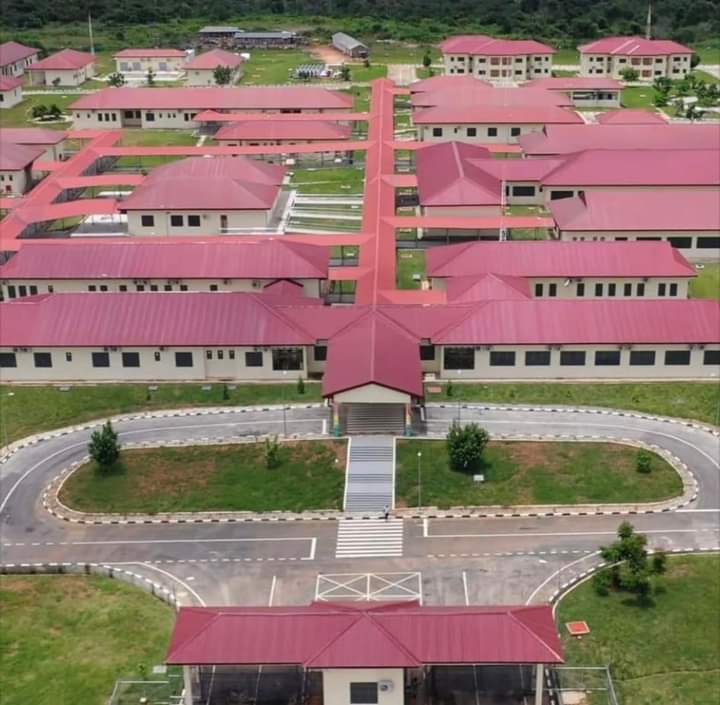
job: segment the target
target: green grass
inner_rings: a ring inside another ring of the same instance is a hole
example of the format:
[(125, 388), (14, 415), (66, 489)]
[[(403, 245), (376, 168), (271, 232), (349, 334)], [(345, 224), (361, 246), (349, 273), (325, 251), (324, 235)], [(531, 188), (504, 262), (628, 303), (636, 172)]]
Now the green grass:
[(420, 274), (424, 279), (425, 275), (425, 250), (419, 250), (410, 251), (406, 250), (400, 250), (397, 254), (397, 284), (399, 289), (419, 289), (421, 286), (421, 281), (413, 278), (413, 275)]
[(575, 65), (580, 63), (580, 55), (576, 48), (563, 48), (565, 49), (560, 49), (554, 54), (552, 59), (553, 65)]
[(714, 262), (706, 262), (702, 269), (697, 269), (697, 276), (690, 283), (689, 288), (691, 297), (698, 298), (707, 298), (720, 300), (720, 263)]
[(427, 47), (424, 45), (413, 45), (400, 42), (380, 42), (376, 41), (369, 43), (370, 60), (372, 63), (395, 64), (412, 64), (421, 65), (425, 54), (428, 48), (434, 63), (441, 59), (441, 55), (438, 49), (434, 47)]
[(250, 60), (244, 64), (241, 85), (283, 84), (292, 82), (289, 71), (296, 68), (302, 64), (320, 63), (308, 53), (301, 50), (289, 49), (287, 50), (250, 50)]
[(699, 56), (702, 64), (708, 64), (715, 65), (720, 64), (720, 46), (717, 42), (711, 43), (709, 42), (696, 45), (692, 47)]
[(316, 169), (306, 169), (296, 168), (290, 182), (290, 187), (303, 194), (340, 195), (362, 195), (364, 182), (364, 169), (349, 167), (329, 167)]
[(161, 384), (156, 391), (150, 392), (145, 384), (113, 384), (93, 386), (75, 386), (65, 392), (51, 386), (0, 386), (0, 444), (38, 432), (132, 411), (198, 406), (228, 406), (291, 402), (314, 402), (320, 400), (320, 384), (305, 382), (305, 394), (299, 395), (295, 384), (260, 384), (240, 385), (228, 391), (229, 400), (223, 399), (223, 384), (212, 384), (210, 391), (204, 391), (201, 384)]
[(590, 383), (586, 384), (562, 383), (521, 383), (453, 384), (453, 397), (448, 399), (443, 391), (439, 393), (425, 393), (428, 401), (482, 401), (490, 403), (557, 404), (608, 407), (697, 420), (708, 423), (720, 424), (720, 385), (716, 382), (687, 382), (608, 383)]
[(701, 70), (694, 70), (694, 72), (697, 77), (703, 80), (707, 83), (713, 83), (717, 84), (720, 83), (720, 79), (712, 74)]
[(578, 75), (578, 71), (572, 71), (552, 69), (552, 73), (553, 77), (573, 77)]
[(353, 110), (359, 112), (368, 112), (370, 105), (370, 95), (371, 91), (370, 87), (364, 86), (354, 86), (347, 92), (353, 96)]
[(625, 87), (622, 92), (622, 96), (621, 101), (624, 108), (642, 108), (655, 110), (654, 102), (655, 92), (651, 85), (646, 86), (633, 86)]
[(61, 491), (61, 501), (74, 509), (92, 512), (148, 513), (182, 511), (271, 511), (275, 510), (300, 511), (311, 509), (341, 509), (344, 488), (345, 441), (307, 441), (281, 444), (281, 466), (270, 470), (265, 465), (263, 443), (223, 446), (193, 446), (181, 448), (161, 448), (123, 451), (117, 467), (105, 474), (92, 463), (86, 464), (68, 478)]
[[(417, 506), (418, 496), (417, 475), (417, 453), (422, 451), (421, 466), (422, 505), (444, 508), (456, 506), (607, 503), (655, 501), (679, 495), (682, 491), (682, 481), (673, 468), (657, 455), (652, 456), (653, 468), (650, 474), (638, 473), (635, 468), (637, 449), (621, 445), (604, 443), (506, 442), (491, 442), (485, 450), (482, 463), (467, 473), (450, 469), (445, 441), (399, 441), (397, 448), (396, 495), (405, 506)], [(486, 480), (482, 484), (473, 480), (473, 473), (483, 473)]]
[(194, 146), (198, 142), (198, 137), (193, 135), (190, 131), (176, 130), (132, 129), (123, 129), (122, 136), (119, 146), (185, 146), (190, 145)]
[(385, 78), (387, 75), (387, 65), (383, 64), (372, 64), (368, 67), (355, 64), (350, 65), (351, 72), (350, 76), (352, 82), (368, 82), (380, 78)]
[(117, 159), (115, 166), (124, 168), (149, 169), (185, 158), (181, 155), (175, 156), (146, 156), (122, 156)]
[(49, 107), (54, 103), (65, 112), (69, 105), (77, 100), (81, 96), (64, 94), (60, 92), (56, 95), (34, 95), (28, 96), (19, 104), (9, 109), (0, 110), (0, 127), (30, 126), (66, 130), (70, 128), (73, 124), (65, 121), (59, 122), (37, 123), (31, 121), (31, 111), (34, 106), (43, 104)]
[[(618, 593), (603, 597), (596, 595), (590, 582), (582, 584), (561, 601), (558, 608), (558, 623), (563, 636), (567, 665), (579, 666), (610, 664), (620, 702), (629, 705), (707, 705), (716, 702), (720, 690), (720, 556), (672, 556), (668, 562), (668, 571), (661, 580), (664, 590), (654, 596), (654, 606), (641, 607), (625, 594)], [(592, 632), (580, 640), (567, 636), (564, 624), (576, 620), (586, 620)]]
[(139, 665), (145, 666), (147, 673), (163, 661), (174, 618), (174, 611), (155, 598), (131, 586), (109, 578), (60, 575), (56, 576), (0, 576), (0, 605), (2, 609), (2, 627), (0, 631), (0, 680), (3, 684), (0, 699), (4, 705), (25, 705), (45, 703), (56, 705), (105, 705), (117, 678), (138, 675)]

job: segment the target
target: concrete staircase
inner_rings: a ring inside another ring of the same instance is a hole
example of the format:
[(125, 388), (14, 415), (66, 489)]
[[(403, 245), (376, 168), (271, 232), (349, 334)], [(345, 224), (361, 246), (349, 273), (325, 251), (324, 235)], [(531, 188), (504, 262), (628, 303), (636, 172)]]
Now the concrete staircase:
[(405, 411), (403, 405), (395, 404), (350, 404), (345, 411), (342, 421), (343, 428), (346, 435), (370, 434), (403, 435), (405, 431)]
[(362, 436), (350, 438), (349, 443), (344, 508), (345, 512), (363, 512), (382, 513), (385, 507), (393, 509), (394, 489), (394, 438), (390, 436)]

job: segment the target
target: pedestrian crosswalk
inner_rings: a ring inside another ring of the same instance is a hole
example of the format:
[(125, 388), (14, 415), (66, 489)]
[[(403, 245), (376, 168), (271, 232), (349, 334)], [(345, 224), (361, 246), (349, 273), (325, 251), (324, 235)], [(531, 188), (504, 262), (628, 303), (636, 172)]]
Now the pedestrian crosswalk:
[(403, 555), (403, 521), (399, 519), (386, 519), (381, 518), (365, 520), (338, 520), (338, 526), (336, 548), (336, 558), (387, 557), (399, 557)]

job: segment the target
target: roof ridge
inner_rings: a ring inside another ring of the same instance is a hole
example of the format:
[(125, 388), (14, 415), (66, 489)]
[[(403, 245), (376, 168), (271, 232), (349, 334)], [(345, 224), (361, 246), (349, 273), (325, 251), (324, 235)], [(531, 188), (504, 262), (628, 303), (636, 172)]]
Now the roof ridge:
[[(523, 622), (516, 614), (516, 610), (508, 610), (506, 613), (508, 617), (517, 623), (524, 630), (532, 636), (536, 642), (538, 642), (554, 655), (555, 655), (560, 662), (564, 661), (563, 657), (542, 638), (541, 638), (539, 634)], [(539, 607), (527, 605), (522, 609), (523, 613), (530, 610), (526, 608), (535, 607)]]

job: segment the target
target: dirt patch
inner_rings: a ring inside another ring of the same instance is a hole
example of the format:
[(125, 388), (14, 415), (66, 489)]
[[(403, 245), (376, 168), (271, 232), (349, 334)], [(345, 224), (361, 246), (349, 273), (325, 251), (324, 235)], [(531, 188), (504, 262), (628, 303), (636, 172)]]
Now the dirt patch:
[(329, 65), (337, 65), (345, 63), (352, 64), (362, 63), (362, 60), (353, 59), (342, 52), (330, 46), (315, 46), (310, 49), (311, 55), (323, 63)]

